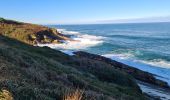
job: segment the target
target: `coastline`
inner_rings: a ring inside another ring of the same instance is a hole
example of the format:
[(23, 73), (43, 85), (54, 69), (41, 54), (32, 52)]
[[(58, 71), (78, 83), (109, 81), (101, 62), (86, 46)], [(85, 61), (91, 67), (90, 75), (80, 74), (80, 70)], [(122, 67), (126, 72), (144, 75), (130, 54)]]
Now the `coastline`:
[[(138, 80), (138, 86), (141, 88), (142, 92), (147, 94), (147, 95), (152, 97), (152, 98), (164, 100), (169, 100), (169, 96), (167, 94), (166, 96), (166, 91), (170, 91), (170, 80), (167, 78), (156, 74), (160, 72), (155, 71), (157, 70), (156, 67), (154, 71), (152, 67), (145, 64), (140, 63), (136, 63), (131, 61), (119, 59), (112, 56), (102, 55), (98, 55), (89, 53), (79, 50), (76, 45), (79, 45), (87, 42), (82, 39), (85, 38), (80, 36), (77, 38), (74, 37), (75, 33), (76, 35), (80, 35), (80, 33), (72, 31), (70, 31), (72, 33), (68, 33), (70, 32), (68, 31), (65, 31), (64, 35), (69, 36), (70, 34), (70, 38), (74, 40), (74, 39), (79, 40), (80, 44), (76, 44), (76, 42), (69, 42), (63, 42), (64, 44), (57, 45), (53, 44), (43, 44), (38, 46), (48, 46), (54, 49), (59, 50), (62, 52), (71, 56), (87, 57), (88, 58), (97, 60), (102, 61), (101, 59), (105, 59), (103, 61), (109, 64), (113, 64), (109, 62), (115, 62), (114, 63), (113, 66), (117, 65), (115, 66), (118, 66), (114, 68), (118, 69), (117, 68), (121, 70), (123, 69), (126, 73), (131, 74), (134, 78)], [(83, 47), (85, 48), (96, 45), (92, 43), (92, 45), (90, 45)], [(58, 31), (62, 34), (64, 32), (60, 32), (64, 30), (62, 30)], [(96, 40), (97, 41), (98, 39), (99, 38), (95, 37)], [(156, 91), (157, 92), (152, 92), (152, 90)], [(80, 46), (82, 50), (84, 48)], [(72, 48), (73, 46), (73, 48), (73, 50), (69, 49)], [(89, 38), (88, 42), (89, 43), (90, 40)], [(77, 49), (76, 51), (75, 49), (74, 51), (74, 46), (76, 50)], [(158, 69), (162, 69), (163, 68), (158, 68)], [(94, 36), (90, 37), (90, 38), (94, 38), (92, 37)], [(101, 38), (100, 36), (99, 41)], [(72, 47), (72, 43), (73, 43), (73, 45)], [(69, 45), (69, 47), (66, 46)], [(150, 68), (151, 70), (151, 71), (149, 70)], [(107, 60), (109, 61), (108, 63)], [(109, 60), (107, 59), (111, 59)], [(136, 72), (137, 70), (137, 74)], [(73, 38), (72, 36), (73, 35)], [(83, 40), (83, 43), (82, 41)], [(74, 44), (75, 43), (75, 46)], [(57, 48), (59, 49), (56, 49)]]
[[(128, 65), (141, 70), (147, 72), (152, 73), (156, 79), (158, 79), (164, 81), (168, 83), (169, 86), (170, 84), (170, 78), (169, 77), (170, 73), (168, 73), (168, 70), (164, 68), (152, 66), (147, 64), (142, 63), (137, 61), (127, 60), (117, 58), (111, 55), (103, 55), (104, 57), (112, 59), (112, 60), (116, 60), (117, 61)], [(162, 73), (163, 72), (165, 73)]]
[[(34, 53), (41, 56), (42, 55), (46, 58), (47, 55), (50, 59), (50, 57), (55, 56), (52, 60), (57, 59), (56, 63), (61, 63), (61, 65), (66, 66), (74, 67), (77, 69), (86, 71), (95, 75), (102, 81), (106, 81), (109, 83), (108, 84), (113, 81), (114, 82), (118, 85), (120, 85), (120, 88), (128, 86), (133, 88), (137, 90), (138, 91), (131, 92), (135, 94), (139, 92), (141, 94), (145, 97), (146, 96), (150, 96), (154, 98), (169, 98), (164, 91), (170, 91), (170, 87), (166, 81), (161, 80), (162, 77), (148, 71), (142, 70), (141, 69), (136, 67), (137, 66), (130, 65), (120, 61), (114, 58), (105, 57), (104, 55), (99, 55), (82, 51), (79, 51), (79, 49), (82, 49), (95, 46), (103, 43), (103, 37), (99, 36), (84, 34), (76, 33), (72, 32), (72, 34), (76, 34), (77, 36), (78, 37), (73, 37), (66, 34), (62, 34), (62, 33), (57, 31), (57, 29), (40, 26), (36, 25), (20, 23), (16, 23), (14, 24), (12, 20), (12, 25), (16, 27), (21, 27), (23, 31), (29, 27), (26, 26), (30, 26), (30, 33), (23, 34), (24, 37), (28, 36), (30, 38), (25, 38), (25, 40), (21, 40), (20, 41), (21, 37), (16, 37), (10, 34), (12, 34), (16, 35), (17, 33), (13, 32), (9, 34), (10, 38), (17, 39), (21, 42), (25, 42), (26, 43), (22, 45), (26, 47), (29, 45), (37, 46), (41, 46), (39, 47), (35, 47), (35, 51)], [(7, 31), (10, 26), (8, 23), (9, 21), (5, 20), (3, 21), (2, 22), (2, 27), (6, 27), (3, 25), (6, 25)], [(24, 65), (18, 62), (18, 63), (24, 66), (26, 70), (31, 65), (28, 65), (24, 63), (28, 61), (23, 61)], [(66, 49), (68, 44), (70, 49), (76, 49), (72, 51), (68, 49)], [(35, 29), (41, 29), (36, 31), (38, 31), (39, 32), (34, 32)], [(27, 53), (28, 52), (32, 51), (34, 50), (28, 49)], [(65, 47), (62, 49), (58, 49), (58, 47)], [(146, 94), (148, 95), (143, 95), (141, 90), (143, 90), (143, 94), (148, 93)], [(5, 35), (4, 34), (3, 29), (1, 35)], [(44, 46), (48, 46), (48, 47), (41, 48), (40, 47)], [(60, 59), (61, 56), (64, 56), (65, 58)], [(123, 92), (118, 90), (116, 93)], [(40, 53), (45, 51), (44, 55)], [(95, 78), (90, 75), (89, 78)], [(14, 45), (19, 44), (17, 41)], [(60, 57), (56, 58), (55, 54)], [(135, 82), (135, 80), (140, 81), (142, 82)], [(152, 94), (152, 90), (156, 91), (156, 94), (154, 91)], [(7, 37), (2, 36), (2, 39)], [(19, 46), (18, 48), (23, 49), (23, 48)], [(83, 85), (86, 85), (85, 82), (83, 82)], [(157, 92), (157, 91), (161, 91), (162, 93)], [(53, 49), (47, 48), (49, 47), (51, 47)], [(53, 66), (56, 66), (55, 62)], [(80, 85), (82, 85), (82, 82), (80, 82)], [(99, 86), (100, 89), (103, 86)], [(13, 44), (11, 43), (9, 42), (9, 44)], [(63, 53), (59, 52), (62, 51)], [(147, 85), (150, 84), (152, 85)]]
[[(60, 49), (66, 51), (72, 50), (79, 51), (87, 51), (88, 53), (88, 47), (89, 48), (100, 45), (105, 42), (108, 38), (103, 36), (96, 36), (92, 34), (81, 34), (81, 32), (73, 31), (74, 30), (69, 31), (65, 29), (60, 29), (59, 27), (58, 32), (65, 35), (70, 35), (71, 37), (69, 38), (73, 39), (73, 40), (78, 38), (80, 41), (81, 42), (74, 44), (76, 43), (69, 42), (71, 43), (64, 43), (64, 47), (60, 45), (56, 46), (57, 45), (45, 45), (55, 49)], [(149, 63), (152, 63), (150, 62), (146, 62), (137, 60), (132, 58), (132, 59), (127, 58), (122, 55), (117, 55), (110, 53), (112, 54), (94, 53), (97, 54), (98, 54), (107, 58), (109, 58), (133, 67), (139, 69), (143, 71), (148, 72), (153, 74), (155, 78), (160, 80), (165, 81), (170, 85), (170, 77), (169, 79), (170, 74), (170, 70), (167, 68), (163, 67), (155, 66)], [(162, 66), (165, 64), (162, 64), (164, 62), (159, 62)], [(95, 41), (95, 44), (91, 43), (91, 42)], [(90, 53), (94, 54), (93, 52), (89, 52)], [(84, 41), (86, 39), (89, 41)], [(130, 55), (126, 55), (124, 56), (128, 56)], [(157, 64), (157, 62), (154, 63)], [(87, 37), (82, 37), (85, 36)], [(87, 42), (89, 43), (86, 43)], [(85, 43), (87, 44), (84, 44)], [(77, 48), (74, 48), (75, 47)]]
[[(169, 79), (166, 79), (165, 77), (157, 75), (157, 72), (152, 70), (153, 71), (148, 70), (149, 67), (147, 65), (139, 63), (140, 64), (135, 63), (131, 61), (128, 61), (116, 58), (111, 56), (103, 55), (97, 55), (89, 53), (83, 51), (75, 50), (66, 49), (67, 44), (66, 42), (65, 49), (61, 49), (60, 51), (71, 56), (87, 57), (87, 58), (91, 56), (92, 58), (89, 59), (93, 59), (97, 60), (102, 61), (101, 59), (110, 59), (109, 62), (108, 62), (104, 60), (104, 62), (109, 63), (109, 65), (111, 61), (116, 62), (116, 65), (120, 66), (116, 68), (118, 68), (122, 70), (122, 65), (124, 70), (125, 68), (125, 72), (129, 73), (130, 74), (134, 72), (137, 71), (141, 74), (132, 74), (133, 77), (138, 80), (137, 82), (139, 87), (141, 88), (142, 92), (147, 94), (147, 95), (152, 97), (156, 99), (168, 100), (169, 98), (169, 96), (165, 94), (166, 92), (164, 91), (169, 91), (170, 89), (170, 83)], [(68, 33), (64, 33), (64, 35), (66, 35), (70, 34), (70, 39), (71, 38), (74, 39), (74, 37), (71, 37), (74, 33), (74, 35), (80, 34), (80, 33), (72, 31), (71, 30), (71, 35), (68, 31)], [(55, 44), (49, 46), (48, 44), (43, 46), (47, 46), (48, 46), (54, 49), (58, 50), (57, 47), (54, 46)], [(58, 31), (62, 34), (64, 32), (61, 32), (62, 30), (60, 31)], [(152, 90), (154, 90), (157, 92), (152, 92)], [(139, 75), (139, 77), (137, 76), (134, 75)], [(68, 44), (71, 45), (71, 44), (72, 43)], [(44, 45), (40, 45), (42, 46)], [(114, 63), (113, 65), (115, 65)], [(150, 69), (152, 69), (151, 67)], [(149, 79), (150, 77), (150, 81)], [(129, 72), (130, 70), (130, 73)], [(142, 77), (144, 78), (141, 78)]]
[[(164, 81), (160, 80), (156, 79), (154, 74), (153, 76), (153, 74), (148, 72), (142, 71), (140, 69), (134, 69), (137, 71), (141, 71), (141, 73), (142, 73), (146, 74), (146, 78), (144, 74), (144, 76), (139, 74), (139, 77), (143, 77), (142, 76), (146, 79), (149, 79), (147, 80), (143, 80), (139, 78), (135, 78), (135, 77), (133, 78), (137, 79), (136, 81), (138, 85), (144, 94), (145, 94), (152, 99), (161, 100), (169, 100), (170, 98), (170, 88), (169, 84)], [(121, 67), (127, 67), (131, 70), (135, 68), (134, 66), (130, 66), (123, 64), (125, 63), (118, 62), (115, 60), (111, 60), (113, 59), (106, 58), (102, 56), (88, 53), (87, 52), (79, 51), (75, 52), (71, 51), (62, 51), (62, 52), (67, 54), (71, 56), (87, 57), (88, 58), (97, 60), (98, 59), (99, 61), (103, 61), (107, 63), (112, 64), (112, 62), (117, 63), (115, 64)], [(159, 83), (161, 84), (154, 83), (148, 78), (154, 78), (155, 78), (155, 82), (158, 81), (158, 83), (161, 82)], [(160, 85), (163, 84), (164, 84), (164, 86)], [(124, 70), (122, 69), (120, 68), (120, 70)], [(130, 67), (132, 68), (129, 68)], [(150, 76), (147, 76), (148, 75)]]
[[(166, 86), (162, 86), (159, 84), (160, 85), (156, 84), (155, 84), (151, 82), (146, 81), (142, 81), (139, 79), (136, 80), (136, 81), (138, 85), (144, 94), (145, 94), (150, 98), (154, 100), (156, 99), (157, 100), (169, 100), (170, 98), (170, 85), (169, 87), (168, 83), (165, 82), (168, 85)], [(109, 58), (106, 58), (102, 56), (89, 53), (81, 51), (77, 51), (65, 50), (59, 50), (62, 52), (70, 56), (88, 57), (91, 59), (95, 59), (95, 60), (99, 59), (99, 61), (104, 61), (101, 59), (110, 59), (110, 60), (111, 61), (115, 62), (120, 65), (117, 65), (122, 67), (123, 66), (130, 67), (124, 64), (125, 63), (118, 62), (115, 60), (113, 60)], [(147, 72), (148, 73), (146, 74), (153, 75), (149, 77), (153, 77), (151, 78), (155, 77), (155, 75), (151, 73)], [(136, 67), (132, 66), (131, 65), (132, 69)], [(145, 78), (149, 78), (147, 75)], [(159, 81), (156, 77), (155, 80), (158, 80)], [(146, 71), (142, 71), (142, 73), (144, 72)], [(164, 83), (164, 81), (160, 81), (162, 82)], [(108, 63), (107, 61), (104, 62)], [(141, 69), (136, 69), (139, 70)]]
[(139, 81), (137, 81), (137, 82), (143, 93), (144, 93), (152, 98), (156, 99), (160, 100), (158, 99), (163, 100), (170, 100), (170, 90), (168, 90), (163, 88), (157, 87), (159, 86), (154, 86), (154, 85)]

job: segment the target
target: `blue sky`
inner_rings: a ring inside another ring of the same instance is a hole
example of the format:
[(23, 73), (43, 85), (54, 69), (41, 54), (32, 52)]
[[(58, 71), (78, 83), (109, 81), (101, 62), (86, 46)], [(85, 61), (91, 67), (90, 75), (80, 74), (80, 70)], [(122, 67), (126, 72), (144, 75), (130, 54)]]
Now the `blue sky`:
[(170, 0), (1, 0), (0, 3), (0, 17), (22, 21), (30, 22), (34, 23), (51, 24), (57, 24), (64, 23), (62, 24), (73, 23), (91, 23), (99, 21), (108, 20), (129, 19), (141, 18), (164, 17), (170, 16)]

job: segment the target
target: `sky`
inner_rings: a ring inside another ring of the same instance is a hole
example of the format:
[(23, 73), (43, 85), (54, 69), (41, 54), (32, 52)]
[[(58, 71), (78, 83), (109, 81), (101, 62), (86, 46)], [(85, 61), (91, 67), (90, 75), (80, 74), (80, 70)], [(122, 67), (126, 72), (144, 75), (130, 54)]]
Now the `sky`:
[(28, 22), (42, 24), (66, 24), (83, 23), (87, 23), (118, 22), (122, 22), (129, 19), (132, 20), (132, 19), (145, 20), (143, 19), (152, 20), (152, 18), (162, 21), (160, 20), (164, 19), (169, 18), (170, 21), (170, 0), (1, 0), (0, 3), (0, 17), (17, 20), (20, 21)]

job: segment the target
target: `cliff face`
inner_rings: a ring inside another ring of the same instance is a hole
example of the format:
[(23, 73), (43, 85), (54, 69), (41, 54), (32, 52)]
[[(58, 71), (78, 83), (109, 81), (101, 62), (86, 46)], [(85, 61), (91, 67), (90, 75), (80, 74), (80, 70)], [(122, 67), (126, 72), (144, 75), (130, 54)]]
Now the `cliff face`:
[(2, 19), (1, 17), (0, 24), (0, 34), (5, 36), (19, 40), (26, 43), (34, 45), (38, 43), (61, 43), (62, 40), (71, 40), (68, 37), (61, 34), (55, 29), (54, 28), (50, 28), (38, 25), (25, 23), (13, 21), (11, 20)]
[[(36, 47), (31, 45), (38, 43), (51, 43), (55, 41), (66, 40), (68, 38), (59, 33), (54, 29), (49, 28), (42, 26), (6, 20), (2, 19), (4, 20), (0, 20), (0, 75), (0, 90), (2, 90), (0, 93), (0, 99), (4, 95), (4, 91), (8, 91), (10, 95), (10, 98), (14, 98), (16, 100), (63, 100), (63, 97), (67, 97), (67, 95), (72, 95), (77, 88), (83, 92), (82, 96), (84, 100), (88, 100), (92, 99), (97, 100), (143, 100), (148, 99), (142, 93), (140, 89), (132, 77), (126, 73), (120, 70), (116, 69), (110, 65), (96, 59), (92, 59), (81, 57), (69, 56), (59, 51), (51, 49), (47, 47)], [(45, 40), (48, 38), (51, 40), (49, 41)]]

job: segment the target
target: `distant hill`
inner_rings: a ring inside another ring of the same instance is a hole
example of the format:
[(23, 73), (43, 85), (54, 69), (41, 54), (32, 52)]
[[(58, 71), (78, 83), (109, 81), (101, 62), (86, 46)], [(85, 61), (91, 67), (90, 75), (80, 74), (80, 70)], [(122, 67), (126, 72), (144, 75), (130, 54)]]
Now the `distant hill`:
[(69, 39), (69, 38), (59, 33), (56, 29), (52, 28), (50, 28), (43, 26), (32, 24), (20, 22), (15, 21), (11, 20), (7, 20), (3, 18), (0, 18), (0, 34), (4, 35), (5, 36), (13, 38), (18, 40), (29, 44), (46, 43), (61, 43), (61, 40), (65, 40)]

